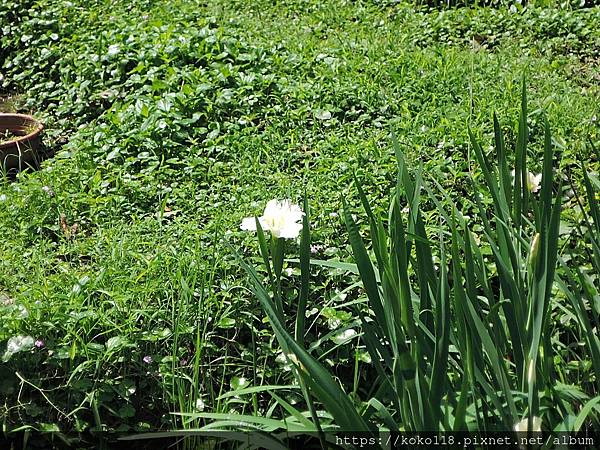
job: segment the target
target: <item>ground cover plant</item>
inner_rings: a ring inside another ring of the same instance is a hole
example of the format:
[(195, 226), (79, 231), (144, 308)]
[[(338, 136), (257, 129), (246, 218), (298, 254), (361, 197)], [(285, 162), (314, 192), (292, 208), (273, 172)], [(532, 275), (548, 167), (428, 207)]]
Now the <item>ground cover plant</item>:
[[(0, 353), (0, 414), (4, 431), (19, 430), (23, 439), (96, 445), (89, 432), (127, 432), (228, 427), (242, 415), (249, 426), (282, 431), (282, 418), (305, 431), (354, 424), (404, 429), (512, 426), (523, 418), (541, 417), (543, 430), (597, 428), (599, 349), (597, 335), (598, 271), (598, 153), (598, 60), (600, 11), (588, 5), (521, 4), (451, 8), (391, 2), (269, 2), (31, 1), (17, 0), (0, 4), (0, 110), (32, 113), (46, 122), (46, 160), (40, 169), (0, 183)], [(301, 205), (304, 196), (310, 209), (310, 247), (288, 240), (274, 287), (253, 235), (239, 229), (243, 217), (259, 215), (270, 198), (290, 198)], [(415, 389), (387, 404), (410, 380), (387, 363), (409, 354), (420, 387), (433, 408), (413, 409)], [(400, 316), (400, 330), (381, 324), (371, 330), (366, 300), (377, 305), (376, 296), (401, 299), (405, 309), (385, 311), (386, 318)], [(343, 388), (357, 416), (341, 418), (310, 380), (316, 375), (327, 377), (332, 394)], [(277, 340), (272, 331), (275, 321), (259, 287), (281, 299)], [(544, 270), (528, 265), (535, 230), (539, 231)], [(399, 274), (407, 276), (418, 299), (390, 290)], [(364, 379), (391, 380), (392, 391), (364, 392)], [(552, 178), (546, 174), (538, 192), (525, 190), (531, 174), (547, 173), (551, 153)], [(406, 261), (396, 261), (400, 218), (406, 228)], [(451, 263), (462, 258), (469, 242), (476, 257), (473, 268)], [(374, 289), (365, 256), (369, 255), (382, 284)], [(523, 73), (529, 98), (526, 123), (521, 101)], [(304, 375), (295, 357), (306, 367), (315, 358), (322, 368)], [(285, 350), (287, 331), (305, 346)], [(415, 312), (439, 304), (410, 324), (411, 301)], [(462, 320), (478, 333), (460, 334)], [(446, 344), (435, 347), (430, 337), (440, 335)], [(433, 364), (448, 352), (449, 366)], [(439, 327), (445, 317), (452, 317), (451, 328)], [(466, 353), (473, 366), (458, 367)], [(535, 367), (535, 383), (527, 381), (530, 367)], [(306, 265), (307, 252), (320, 264)], [(554, 264), (549, 243), (557, 246)], [(355, 209), (369, 204), (365, 216)], [(400, 169), (394, 148), (401, 148)], [(244, 265), (257, 273), (248, 278)]]

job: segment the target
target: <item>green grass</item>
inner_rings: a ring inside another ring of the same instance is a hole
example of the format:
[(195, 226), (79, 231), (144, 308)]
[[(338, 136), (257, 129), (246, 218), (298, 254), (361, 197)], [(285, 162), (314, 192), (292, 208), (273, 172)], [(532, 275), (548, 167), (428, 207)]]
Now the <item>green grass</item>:
[[(262, 263), (251, 237), (238, 230), (241, 218), (259, 213), (270, 198), (307, 198), (311, 208), (311, 238), (319, 259), (350, 261), (351, 247), (343, 218), (342, 199), (354, 207), (360, 204), (353, 173), (359, 178), (377, 216), (385, 211), (398, 169), (389, 132), (397, 136), (408, 167), (420, 168), (430, 187), (434, 179), (464, 215), (471, 217), (474, 240), (484, 240), (484, 227), (471, 188), (471, 180), (487, 185), (468, 134), (468, 124), (487, 156), (493, 138), (492, 113), (497, 111), (506, 140), (509, 168), (517, 135), (522, 76), (526, 74), (529, 99), (529, 169), (541, 173), (545, 115), (561, 162), (554, 168), (566, 189), (560, 230), (561, 256), (581, 267), (582, 274), (561, 275), (569, 293), (580, 289), (579, 275), (597, 286), (584, 245), (574, 236), (591, 228), (583, 220), (593, 195), (586, 198), (580, 162), (597, 174), (598, 159), (588, 142), (598, 142), (600, 15), (598, 8), (564, 9), (532, 5), (514, 14), (505, 8), (420, 9), (413, 5), (370, 2), (181, 2), (38, 2), (20, 0), (1, 6), (0, 86), (9, 101), (1, 107), (31, 112), (45, 120), (48, 158), (40, 169), (0, 183), (0, 301), (0, 351), (11, 336), (27, 335), (44, 340), (45, 348), (15, 354), (0, 370), (0, 417), (8, 430), (23, 425), (38, 429), (55, 425), (65, 432), (95, 429), (137, 431), (202, 426), (201, 417), (189, 422), (170, 412), (207, 413), (237, 413), (279, 417), (283, 414), (272, 396), (261, 393), (223, 397), (229, 390), (248, 386), (291, 384), (292, 370), (281, 355), (263, 312), (229, 243), (258, 266)], [(314, 267), (306, 321), (308, 347), (355, 393), (365, 373), (342, 374), (358, 357), (368, 360), (367, 352), (335, 339), (345, 328), (359, 330), (359, 318), (347, 304), (363, 298), (356, 276), (336, 268)], [(562, 383), (596, 393), (596, 369), (577, 345), (582, 325), (578, 320), (588, 303), (566, 306), (566, 301), (552, 306), (552, 326)], [(285, 264), (282, 293), (292, 305), (302, 288), (296, 265)], [(427, 230), (437, 230), (439, 210), (429, 198), (420, 205)], [(288, 403), (304, 402), (299, 392), (283, 390)], [(364, 236), (369, 222), (359, 216), (357, 227)], [(571, 178), (581, 201), (568, 192)], [(483, 205), (492, 208), (492, 198), (485, 192)], [(493, 257), (491, 248), (480, 248), (485, 258)]]

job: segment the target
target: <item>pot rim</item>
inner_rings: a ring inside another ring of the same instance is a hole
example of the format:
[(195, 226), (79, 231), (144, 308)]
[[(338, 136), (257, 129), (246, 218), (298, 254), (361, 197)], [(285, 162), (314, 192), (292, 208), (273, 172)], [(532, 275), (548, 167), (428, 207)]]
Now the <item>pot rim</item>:
[(0, 113), (0, 121), (5, 117), (10, 117), (23, 119), (28, 121), (35, 125), (36, 129), (30, 133), (24, 136), (20, 136), (16, 139), (0, 144), (0, 150), (10, 149), (10, 148), (18, 146), (20, 144), (24, 144), (37, 138), (43, 130), (44, 128), (43, 124), (32, 116), (31, 115), (15, 113)]

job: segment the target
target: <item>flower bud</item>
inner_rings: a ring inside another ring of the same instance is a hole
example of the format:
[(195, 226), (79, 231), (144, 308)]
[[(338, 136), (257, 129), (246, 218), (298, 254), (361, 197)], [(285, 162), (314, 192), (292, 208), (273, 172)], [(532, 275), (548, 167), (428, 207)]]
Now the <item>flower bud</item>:
[(532, 269), (534, 268), (537, 262), (538, 258), (540, 243), (541, 237), (540, 233), (536, 233), (532, 241), (530, 249), (530, 253), (528, 263), (529, 268)]
[(529, 361), (529, 363), (527, 373), (527, 381), (530, 386), (534, 383), (535, 383), (536, 374), (535, 369), (535, 364), (533, 359)]

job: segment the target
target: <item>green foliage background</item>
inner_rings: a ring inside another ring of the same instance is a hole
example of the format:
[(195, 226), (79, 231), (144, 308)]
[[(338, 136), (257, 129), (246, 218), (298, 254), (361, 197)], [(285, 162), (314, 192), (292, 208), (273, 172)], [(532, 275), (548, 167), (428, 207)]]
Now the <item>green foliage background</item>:
[[(268, 199), (290, 197), (298, 201), (305, 190), (312, 209), (313, 240), (318, 258), (348, 261), (350, 253), (341, 217), (341, 198), (359, 204), (351, 173), (356, 171), (379, 213), (387, 206), (388, 193), (395, 184), (396, 164), (388, 133), (395, 131), (408, 161), (446, 189), (466, 216), (475, 217), (474, 199), (466, 194), (470, 178), (481, 179), (469, 141), (467, 123), (482, 142), (492, 142), (491, 113), (498, 111), (508, 143), (515, 141), (522, 74), (527, 74), (530, 103), (531, 170), (540, 172), (544, 110), (561, 158), (558, 176), (580, 183), (579, 159), (597, 173), (598, 163), (588, 143), (598, 141), (600, 10), (568, 4), (460, 8), (429, 7), (395, 2), (312, 2), (62, 1), (11, 1), (0, 4), (0, 60), (3, 107), (33, 113), (45, 121), (48, 159), (40, 171), (20, 174), (17, 181), (0, 183), (0, 351), (11, 336), (28, 335), (44, 340), (45, 348), (17, 354), (0, 367), (0, 417), (8, 430), (18, 425), (65, 431), (99, 429), (124, 431), (196, 426), (169, 412), (209, 411), (272, 414), (272, 399), (258, 395), (222, 397), (225, 392), (250, 385), (289, 383), (292, 375), (279, 353), (261, 308), (246, 286), (246, 277), (223, 240), (256, 257), (252, 238), (237, 231), (241, 218), (260, 213)], [(346, 303), (361, 296), (356, 277), (340, 269), (314, 269), (315, 293), (308, 306), (311, 339), (326, 365), (339, 368), (340, 380), (354, 349), (335, 342), (336, 332), (357, 322)], [(570, 246), (570, 232), (580, 224), (583, 213), (574, 195), (567, 191), (560, 237)], [(578, 385), (591, 376), (590, 362), (576, 357), (563, 361), (567, 384)], [(556, 311), (565, 346), (578, 345), (567, 336), (576, 319), (566, 311)], [(297, 268), (289, 264), (284, 290), (291, 300), (298, 296)], [(435, 207), (424, 204), (425, 224), (436, 224)]]

